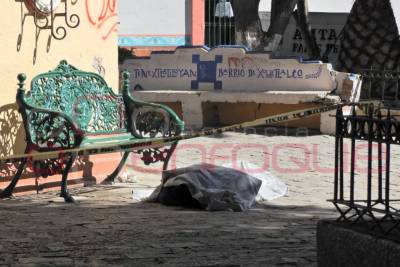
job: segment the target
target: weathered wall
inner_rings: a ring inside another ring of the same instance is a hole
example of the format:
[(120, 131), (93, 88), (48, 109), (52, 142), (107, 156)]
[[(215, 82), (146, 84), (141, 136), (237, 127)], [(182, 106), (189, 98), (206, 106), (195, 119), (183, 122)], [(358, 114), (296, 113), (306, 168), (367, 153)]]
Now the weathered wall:
[[(340, 48), (340, 44), (339, 35), (345, 24), (349, 13), (322, 13), (314, 12), (309, 14), (309, 18), (312, 30), (312, 34), (315, 38), (317, 44), (321, 51), (321, 55), (328, 56), (329, 62), (335, 66)], [(291, 56), (308, 58), (306, 46), (303, 36), (292, 15), (288, 26), (283, 37), (282, 46), (280, 53), (286, 56)]]
[(139, 59), (135, 58), (126, 60), (119, 68), (130, 70), (133, 88), (140, 86), (143, 90), (201, 90), (244, 91), (263, 91), (273, 90), (280, 91), (331, 91), (335, 89), (336, 85), (335, 75), (332, 70), (331, 65), (318, 62), (302, 62), (296, 59), (278, 59), (267, 53), (247, 53), (245, 49), (235, 47), (210, 49), (195, 47), (193, 48), (177, 48), (174, 53), (153, 53), (150, 58)]
[[(60, 41), (53, 39), (48, 44), (49, 30), (41, 30), (36, 39), (36, 29), (33, 20), (22, 0), (2, 1), (2, 9), (4, 14), (0, 19), (1, 30), (0, 35), (0, 73), (1, 81), (0, 116), (0, 157), (23, 153), (25, 149), (24, 134), (21, 117), (18, 112), (15, 102), (15, 97), (17, 89), (17, 73), (22, 72), (27, 73), (28, 83), (37, 74), (54, 69), (61, 59), (65, 59), (70, 63), (81, 69), (96, 72), (101, 72), (110, 86), (117, 90), (118, 80), (117, 17), (116, 0), (67, 0), (69, 4), (76, 1), (75, 5), (70, 5), (69, 12), (76, 14), (80, 17), (80, 25), (74, 29), (66, 27), (67, 33), (66, 38)], [(109, 154), (105, 156), (98, 156), (82, 159), (74, 165), (69, 178), (70, 183), (78, 185), (87, 184), (100, 181), (115, 168), (120, 158), (119, 154)], [(54, 175), (44, 179), (36, 176), (31, 169), (27, 167), (14, 193), (21, 193), (51, 189), (58, 185), (61, 180), (61, 175)], [(0, 190), (8, 185), (15, 172), (15, 168), (12, 164), (0, 165)], [(58, 26), (65, 26), (65, 20), (59, 17), (55, 20)], [(62, 3), (55, 12), (63, 12), (65, 4)], [(27, 14), (23, 28), (21, 18)], [(20, 43), (17, 42), (21, 33)]]
[[(19, 0), (2, 1), (2, 8), (4, 15), (0, 17), (0, 24), (2, 28), (0, 32), (0, 73), (1, 81), (0, 116), (0, 127), (1, 131), (0, 142), (1, 147), (0, 155), (14, 154), (24, 149), (23, 135), (21, 131), (19, 115), (14, 104), (17, 85), (16, 75), (20, 72), (26, 73), (29, 81), (37, 74), (53, 69), (61, 59), (65, 59), (70, 63), (81, 69), (91, 71), (104, 70), (106, 81), (117, 91), (118, 79), (117, 32), (117, 12), (115, 0), (78, 0), (76, 4), (69, 6), (69, 12), (78, 14), (81, 24), (75, 29), (66, 28), (67, 34), (66, 38), (60, 41), (53, 39), (48, 44), (49, 30), (42, 30), (36, 39), (36, 27), (24, 3)], [(55, 20), (58, 26), (65, 26), (65, 21), (60, 17)], [(63, 2), (55, 12), (61, 12), (65, 9)], [(22, 22), (21, 17), (28, 13), (22, 29)], [(20, 45), (17, 43), (21, 33)], [(72, 0), (67, 0), (70, 4)]]
[(149, 57), (152, 51), (169, 51), (174, 50), (177, 46), (190, 45), (204, 45), (205, 15), (204, 0), (119, 0), (119, 31), (118, 46), (129, 49), (134, 56), (139, 57)]
[(120, 19), (119, 42), (119, 46), (172, 46), (187, 45), (191, 44), (191, 23), (192, 17), (191, 0), (119, 0)]
[[(330, 99), (328, 101), (339, 102), (341, 97), (330, 95), (324, 91), (312, 92), (269, 91), (265, 92), (246, 92), (244, 89), (242, 92), (198, 91), (142, 91), (133, 91), (134, 96), (142, 100), (150, 102), (163, 103), (171, 107), (185, 122), (186, 129), (197, 129), (210, 126), (216, 126), (231, 125), (236, 123), (240, 123), (271, 115), (307, 108), (315, 106), (312, 102), (318, 99)], [(332, 125), (334, 119), (324, 114), (323, 116), (317, 116), (312, 118), (300, 120), (288, 123), (287, 126), (294, 127), (305, 127), (319, 129), (323, 120), (324, 125)], [(330, 128), (325, 127), (326, 133), (331, 133)]]

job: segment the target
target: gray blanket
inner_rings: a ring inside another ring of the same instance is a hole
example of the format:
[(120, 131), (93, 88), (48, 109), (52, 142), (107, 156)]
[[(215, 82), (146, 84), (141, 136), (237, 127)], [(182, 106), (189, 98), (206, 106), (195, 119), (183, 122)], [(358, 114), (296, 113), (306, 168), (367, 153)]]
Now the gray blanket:
[(261, 186), (262, 181), (252, 176), (234, 169), (218, 166), (206, 164), (202, 164), (163, 172), (163, 182), (150, 196), (149, 200), (159, 202), (168, 205), (178, 205), (195, 208), (200, 208), (212, 211), (226, 210), (241, 211), (249, 209), (254, 205), (257, 194)]

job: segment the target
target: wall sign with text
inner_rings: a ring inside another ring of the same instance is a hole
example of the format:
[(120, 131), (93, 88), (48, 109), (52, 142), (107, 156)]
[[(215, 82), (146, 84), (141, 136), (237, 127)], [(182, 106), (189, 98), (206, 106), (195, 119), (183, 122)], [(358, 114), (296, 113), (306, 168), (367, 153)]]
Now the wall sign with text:
[[(340, 48), (340, 34), (346, 22), (348, 15), (347, 13), (324, 13), (310, 12), (310, 18), (311, 32), (320, 50), (321, 55), (327, 55), (330, 62), (334, 65), (337, 61)], [(306, 43), (304, 41), (304, 37), (292, 17), (283, 37), (281, 52), (282, 55), (294, 56), (308, 58)]]
[(210, 50), (204, 47), (188, 48), (182, 47), (173, 52), (154, 52), (150, 58), (139, 58), (126, 60), (120, 67), (121, 70), (126, 69), (130, 71), (132, 88), (140, 88), (144, 90), (214, 90), (239, 91), (333, 91), (336, 87), (336, 72), (332, 70), (331, 65), (319, 62), (303, 62), (298, 59), (284, 59), (274, 58), (268, 53), (251, 53), (240, 47), (221, 47)]

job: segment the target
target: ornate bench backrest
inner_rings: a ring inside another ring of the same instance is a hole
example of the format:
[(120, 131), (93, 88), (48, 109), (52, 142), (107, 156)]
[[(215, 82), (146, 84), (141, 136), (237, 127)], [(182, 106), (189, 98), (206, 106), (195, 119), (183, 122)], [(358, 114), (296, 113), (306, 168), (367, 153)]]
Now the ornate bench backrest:
[(38, 108), (43, 108), (67, 114), (79, 127), (82, 130), (89, 133), (100, 133), (123, 132), (127, 131), (125, 110), (122, 96), (115, 94), (102, 77), (94, 73), (81, 71), (70, 65), (65, 61), (61, 61), (57, 68), (52, 71), (38, 75), (32, 80), (30, 92), (26, 95), (25, 100), (28, 104)]

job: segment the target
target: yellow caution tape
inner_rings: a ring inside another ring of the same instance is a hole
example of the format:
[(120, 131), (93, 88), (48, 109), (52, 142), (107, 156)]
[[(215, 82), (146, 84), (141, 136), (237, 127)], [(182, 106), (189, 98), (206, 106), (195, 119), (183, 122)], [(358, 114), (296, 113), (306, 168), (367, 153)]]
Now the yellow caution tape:
[(11, 163), (18, 162), (27, 158), (34, 160), (38, 160), (59, 158), (62, 155), (66, 155), (75, 154), (79, 156), (110, 153), (124, 151), (136, 150), (149, 148), (160, 147), (173, 143), (173, 142), (217, 134), (229, 131), (235, 131), (245, 128), (287, 122), (317, 115), (326, 112), (331, 111), (343, 106), (354, 105), (363, 106), (376, 105), (380, 106), (382, 102), (376, 101), (365, 101), (361, 102), (348, 104), (332, 104), (316, 107), (293, 111), (285, 113), (269, 116), (251, 121), (213, 129), (200, 131), (173, 137), (136, 139), (136, 140), (125, 141), (117, 143), (113, 142), (108, 143), (104, 143), (100, 145), (91, 145), (70, 149), (60, 150), (45, 152), (40, 152), (0, 157), (0, 164)]

